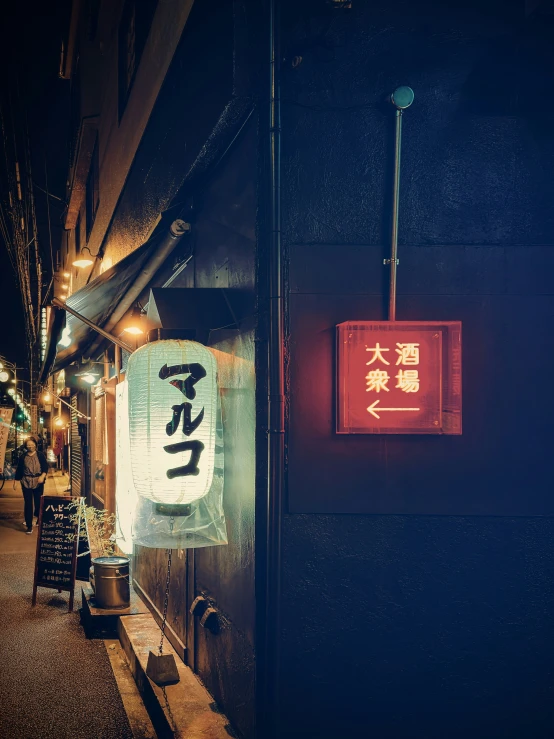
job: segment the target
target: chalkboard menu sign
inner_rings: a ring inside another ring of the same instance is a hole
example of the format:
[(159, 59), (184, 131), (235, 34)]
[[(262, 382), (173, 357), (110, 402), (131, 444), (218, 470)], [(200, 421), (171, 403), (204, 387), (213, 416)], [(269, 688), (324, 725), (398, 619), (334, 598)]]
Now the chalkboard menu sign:
[[(70, 506), (74, 498), (62, 496), (46, 496), (42, 495), (38, 527), (38, 533), (32, 602), (35, 606), (37, 587), (45, 587), (70, 592), (69, 612), (73, 610), (78, 532), (76, 525), (70, 521), (70, 517), (76, 512), (76, 508)], [(73, 542), (67, 539), (70, 534), (77, 534)]]

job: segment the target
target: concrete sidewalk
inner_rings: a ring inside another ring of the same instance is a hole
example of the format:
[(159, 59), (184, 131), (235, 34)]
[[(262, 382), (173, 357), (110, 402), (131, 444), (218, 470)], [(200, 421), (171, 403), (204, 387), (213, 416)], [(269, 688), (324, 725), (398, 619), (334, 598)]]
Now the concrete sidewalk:
[[(0, 736), (24, 739), (132, 739), (133, 736), (103, 640), (87, 640), (80, 625), (78, 610), (68, 614), (69, 593), (38, 587), (36, 607), (31, 607), (36, 541), (36, 529), (32, 536), (26, 536), (23, 521), (23, 497), (18, 483), (8, 480), (0, 494), (0, 615), (2, 622), (0, 633), (0, 653), (2, 660), (0, 675)], [(46, 494), (63, 494), (68, 482), (67, 476), (50, 472), (46, 487)], [(79, 602), (80, 588), (76, 586), (76, 607)]]

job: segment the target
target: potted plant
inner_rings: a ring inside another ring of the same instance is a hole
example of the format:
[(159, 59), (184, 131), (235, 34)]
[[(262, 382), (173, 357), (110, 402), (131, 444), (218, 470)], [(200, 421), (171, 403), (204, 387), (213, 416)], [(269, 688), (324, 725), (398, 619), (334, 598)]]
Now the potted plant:
[[(70, 518), (75, 525), (80, 524), (80, 538), (88, 540), (91, 554), (90, 583), (94, 593), (97, 605), (102, 608), (124, 608), (130, 605), (129, 567), (130, 561), (128, 557), (115, 554), (116, 540), (115, 528), (116, 524), (116, 517), (104, 509), (100, 509), (84, 504), (84, 498), (71, 503), (70, 507), (76, 509)], [(77, 535), (75, 534), (69, 537), (74, 540)]]

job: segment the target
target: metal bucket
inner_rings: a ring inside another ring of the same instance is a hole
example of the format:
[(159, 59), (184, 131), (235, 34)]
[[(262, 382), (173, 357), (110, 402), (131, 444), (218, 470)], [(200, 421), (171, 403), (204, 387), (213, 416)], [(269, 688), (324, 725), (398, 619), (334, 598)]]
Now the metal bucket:
[(116, 556), (103, 556), (92, 559), (91, 576), (91, 582), (95, 595), (96, 604), (101, 608), (124, 608), (129, 606), (130, 602), (129, 569), (129, 558)]

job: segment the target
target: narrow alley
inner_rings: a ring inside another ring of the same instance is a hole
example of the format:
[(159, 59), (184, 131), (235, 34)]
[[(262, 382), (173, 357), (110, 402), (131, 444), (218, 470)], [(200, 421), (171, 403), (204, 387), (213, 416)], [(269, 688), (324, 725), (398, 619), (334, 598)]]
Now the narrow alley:
[[(0, 738), (64, 739), (69, 737), (83, 739), (133, 739), (133, 734), (117, 686), (104, 641), (87, 639), (79, 622), (79, 582), (76, 587), (75, 609), (68, 613), (69, 593), (43, 588), (38, 589), (36, 607), (31, 606), (36, 543), (36, 527), (32, 536), (26, 536), (23, 521), (23, 499), (19, 484), (8, 480), (0, 493), (0, 615), (3, 624), (0, 633), (0, 652), (2, 656), (2, 669), (0, 673)], [(62, 494), (67, 484), (67, 476), (51, 473), (46, 482), (45, 495)]]

